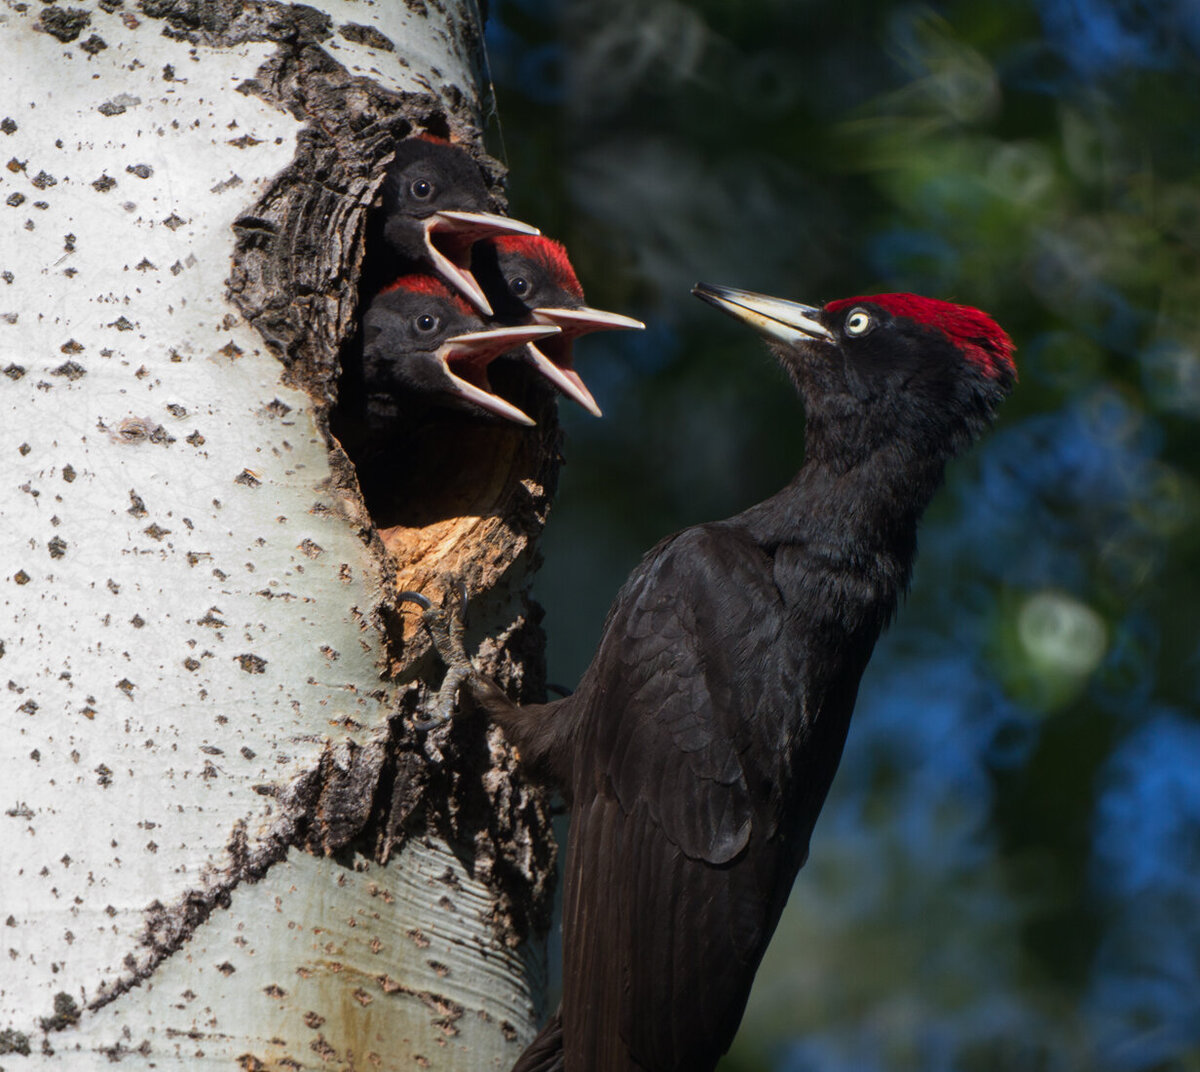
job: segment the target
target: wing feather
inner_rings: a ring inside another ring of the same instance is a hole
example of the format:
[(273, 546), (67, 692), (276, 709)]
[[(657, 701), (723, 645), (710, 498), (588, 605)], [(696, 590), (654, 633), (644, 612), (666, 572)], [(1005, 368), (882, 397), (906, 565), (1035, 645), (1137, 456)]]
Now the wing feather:
[(757, 967), (795, 871), (777, 827), (777, 792), (788, 758), (774, 740), (787, 741), (804, 698), (781, 694), (778, 646), (785, 616), (766, 554), (733, 529), (702, 525), (657, 548), (627, 582), (610, 616), (602, 644), (577, 693), (590, 697), (579, 728), (564, 903), (564, 979), (563, 1024), (567, 1067), (580, 1071), (709, 1069), (733, 1039)]

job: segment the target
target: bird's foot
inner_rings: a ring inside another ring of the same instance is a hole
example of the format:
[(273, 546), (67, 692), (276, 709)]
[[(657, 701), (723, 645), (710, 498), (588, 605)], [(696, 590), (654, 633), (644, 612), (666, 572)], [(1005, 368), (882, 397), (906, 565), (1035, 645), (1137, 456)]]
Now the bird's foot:
[(430, 730), (444, 725), (452, 719), (460, 687), (476, 671), (466, 652), (463, 642), (466, 588), (460, 583), (455, 590), (447, 590), (440, 607), (436, 607), (429, 599), (417, 592), (407, 591), (399, 593), (400, 602), (413, 602), (422, 608), (422, 621), (440, 657), (447, 668), (443, 682), (431, 702), (414, 716), (414, 725), (420, 730)]

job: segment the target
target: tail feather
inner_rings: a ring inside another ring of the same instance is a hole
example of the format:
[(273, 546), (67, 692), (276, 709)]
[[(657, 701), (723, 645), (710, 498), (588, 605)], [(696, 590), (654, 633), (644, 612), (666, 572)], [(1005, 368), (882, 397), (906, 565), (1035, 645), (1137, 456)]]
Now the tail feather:
[(561, 1008), (549, 1020), (534, 1040), (518, 1059), (511, 1072), (563, 1072), (564, 1062)]

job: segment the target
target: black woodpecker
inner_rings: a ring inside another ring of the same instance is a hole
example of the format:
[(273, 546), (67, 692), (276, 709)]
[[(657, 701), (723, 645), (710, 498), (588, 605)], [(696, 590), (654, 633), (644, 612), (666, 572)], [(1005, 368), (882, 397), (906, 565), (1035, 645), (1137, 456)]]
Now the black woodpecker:
[(515, 323), (537, 323), (559, 326), (561, 333), (536, 343), (530, 343), (519, 354), (566, 396), (577, 402), (594, 415), (601, 416), (601, 410), (573, 365), (573, 340), (596, 330), (643, 329), (645, 325), (634, 318), (586, 306), (584, 293), (563, 244), (542, 236), (513, 235), (496, 237), (476, 244), (473, 255), (473, 271), (493, 306), (497, 320)]
[(730, 518), (689, 528), (662, 541), (645, 556), (616, 597), (594, 657), (573, 695), (551, 703), (519, 707), (472, 667), (462, 647), (452, 608), (429, 609), (424, 619), (461, 692), (502, 726), (528, 769), (561, 787), (571, 810), (563, 909), (563, 995), (561, 1007), (514, 1068), (520, 1072), (704, 1072), (713, 1068), (734, 1039), (754, 976), (808, 850), (811, 834), (839, 762), (862, 673), (910, 580), (919, 519), (943, 477), (945, 466), (987, 428), (1016, 379), (1012, 342), (991, 318), (975, 309), (905, 293), (837, 300), (819, 308), (703, 283), (693, 293), (762, 333), (802, 397), (806, 413), (806, 457), (796, 477), (776, 495)]
[(420, 274), (401, 276), (377, 295), (364, 316), (363, 371), (370, 406), (374, 395), (380, 409), (404, 396), (478, 414), (480, 410), (526, 426), (534, 423), (523, 411), (492, 392), (488, 378), (488, 365), (503, 353), (559, 333), (555, 326), (534, 324), (503, 326), (485, 323), (473, 309), (437, 277)]

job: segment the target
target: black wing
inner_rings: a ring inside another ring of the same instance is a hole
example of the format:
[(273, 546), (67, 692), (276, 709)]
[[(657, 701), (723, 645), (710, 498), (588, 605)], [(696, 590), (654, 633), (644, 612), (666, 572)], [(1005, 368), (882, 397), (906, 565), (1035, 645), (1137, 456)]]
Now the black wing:
[(712, 525), (686, 531), (648, 556), (619, 595), (595, 659), (575, 696), (588, 706), (580, 714), (564, 904), (564, 1031), (567, 1067), (574, 1069), (709, 1069), (733, 1039), (753, 977), (804, 852), (777, 835), (791, 739), (803, 721), (799, 653), (787, 653), (785, 613), (768, 556), (734, 527)]

